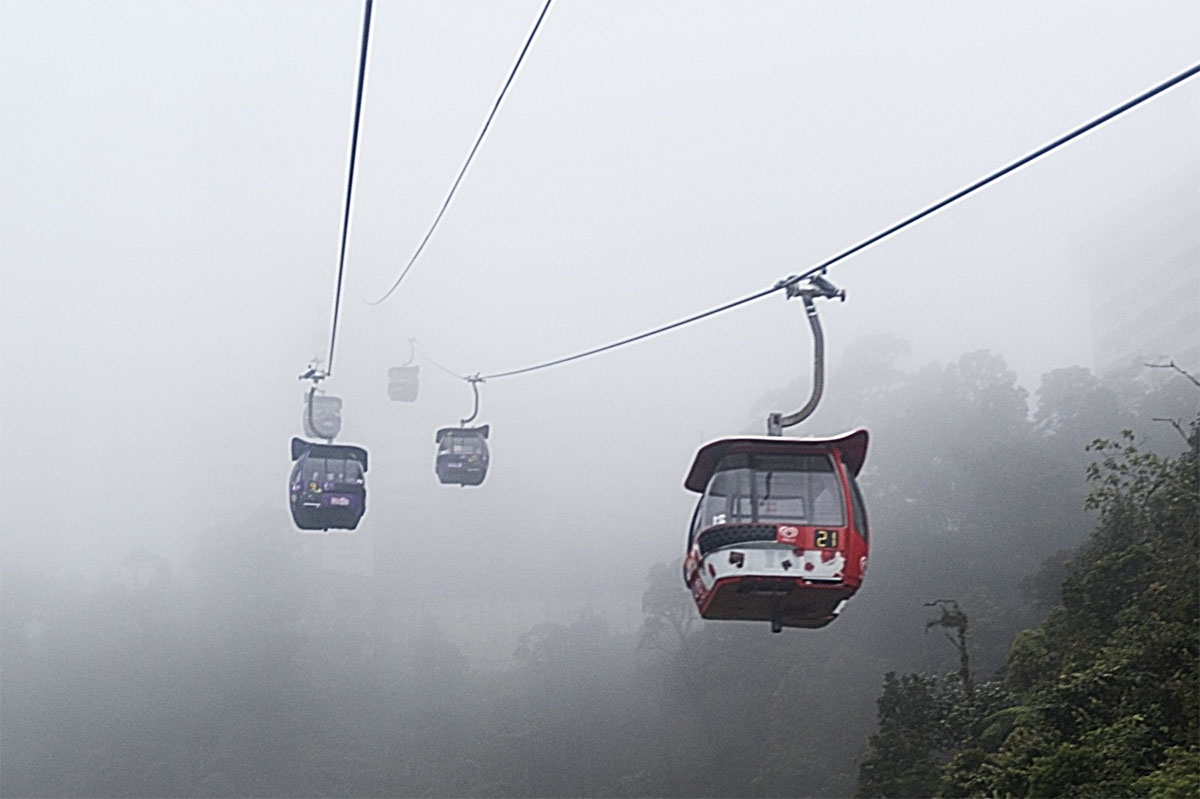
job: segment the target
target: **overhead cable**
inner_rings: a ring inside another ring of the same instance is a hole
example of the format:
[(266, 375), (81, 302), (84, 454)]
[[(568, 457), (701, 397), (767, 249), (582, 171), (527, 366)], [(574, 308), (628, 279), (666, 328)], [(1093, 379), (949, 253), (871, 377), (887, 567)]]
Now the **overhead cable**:
[(731, 302), (648, 331), (580, 352), (520, 368), (483, 375), (483, 379), (491, 380), (518, 375), (556, 366), (631, 344), (695, 322), (753, 301), (794, 285), (822, 272), (831, 266), (869, 247), (1056, 149), (1199, 73), (1199, 63), (1098, 117), (1059, 137), (1047, 144), (868, 238), (809, 268), (802, 273), (785, 278), (772, 287)]
[(546, 1), (519, 54), (486, 120), (432, 223), (404, 268), (389, 289), (377, 300), (367, 302), (371, 305), (377, 305), (385, 301), (398, 288), (417, 260), (443, 217), (455, 193), (483, 140), (540, 26), (553, 0)]
[(365, 0), (364, 15), (360, 53), (357, 88), (348, 169), (336, 288), (327, 367), (324, 371), (326, 378), (332, 374), (341, 297), (352, 199), (357, 147), (366, 70), (373, 0)]
[(450, 376), (466, 381), (468, 381), (469, 377), (452, 370), (435, 360), (422, 349), (413, 344), (414, 351), (418, 357), (426, 361), (431, 365)]
[(1037, 159), (1066, 143), (1086, 133), (1197, 74), (1200, 70), (1200, 64), (1197, 64), (1100, 116), (1086, 123), (934, 204), (843, 251), (789, 280), (793, 284), (865, 249), (908, 226), (926, 217)]
[(753, 301), (785, 288), (782, 282), (773, 287), (677, 321), (616, 341), (575, 354), (512, 370), (482, 375), (483, 380), (491, 380), (513, 376), (556, 366), (630, 344), (701, 320)]

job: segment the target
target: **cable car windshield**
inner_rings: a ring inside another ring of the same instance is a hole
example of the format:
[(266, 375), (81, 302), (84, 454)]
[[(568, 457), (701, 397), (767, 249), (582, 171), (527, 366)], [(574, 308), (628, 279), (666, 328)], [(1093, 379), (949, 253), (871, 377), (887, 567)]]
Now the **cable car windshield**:
[(357, 460), (350, 459), (310, 457), (305, 460), (304, 473), (306, 479), (315, 482), (363, 482), (363, 475), (361, 465)]
[(828, 455), (763, 455), (743, 454), (724, 457), (709, 483), (702, 501), (700, 527), (729, 523), (783, 522), (819, 526), (841, 526), (845, 524), (845, 510), (837, 475)]
[(471, 455), (476, 454), (482, 454), (484, 445), (481, 437), (473, 435), (469, 436), (457, 436), (451, 435), (443, 438), (439, 449), (443, 453)]

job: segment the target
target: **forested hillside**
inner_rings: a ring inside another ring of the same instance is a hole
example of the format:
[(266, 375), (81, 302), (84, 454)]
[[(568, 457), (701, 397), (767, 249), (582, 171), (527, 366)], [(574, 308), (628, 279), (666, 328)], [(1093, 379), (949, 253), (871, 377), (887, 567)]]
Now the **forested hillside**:
[(1093, 489), (1087, 504), (1100, 512), (1100, 526), (1067, 563), (1058, 601), (1044, 622), (1019, 634), (1010, 651), (1005, 669), (994, 679), (974, 687), (968, 673), (944, 677), (888, 673), (879, 702), (879, 725), (860, 770), (860, 796), (1189, 797), (1200, 795), (1200, 625), (1198, 535), (1200, 421), (1192, 421), (1186, 452), (1172, 459), (1139, 450), (1130, 431), (1117, 441), (1099, 440), (1090, 447), (1099, 460), (1088, 469)]
[[(770, 635), (767, 626), (699, 621), (676, 564), (648, 564), (640, 618), (619, 618), (567, 608), (515, 637), (500, 668), (472, 663), (451, 630), (435, 622), (397, 631), (386, 611), (407, 601), (402, 588), (380, 573), (366, 586), (377, 615), (367, 629), (313, 629), (302, 610), (317, 587), (281, 508), (237, 528), (214, 529), (185, 566), (171, 566), (149, 550), (130, 553), (124, 573), (86, 581), (5, 566), (0, 599), (0, 793), (6, 796), (610, 796), (849, 796), (979, 795), (1182, 796), (1195, 787), (1197, 722), (1196, 469), (1195, 388), (1181, 376), (1144, 370), (1101, 380), (1079, 367), (1046, 374), (1032, 403), (1000, 356), (982, 351), (910, 372), (896, 366), (904, 345), (889, 339), (867, 342), (844, 357), (814, 430), (869, 425), (874, 439), (862, 481), (870, 508), (873, 552), (867, 581), (839, 620), (825, 629)], [(792, 386), (758, 403), (765, 409), (785, 407), (804, 387)], [(687, 519), (675, 529), (645, 532), (683, 542)], [(1191, 449), (1172, 425), (1154, 418), (1179, 419)]]

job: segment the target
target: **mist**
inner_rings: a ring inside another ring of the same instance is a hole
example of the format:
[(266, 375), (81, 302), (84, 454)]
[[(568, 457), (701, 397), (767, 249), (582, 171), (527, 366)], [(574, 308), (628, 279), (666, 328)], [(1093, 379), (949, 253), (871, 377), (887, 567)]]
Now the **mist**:
[[(1183, 446), (1165, 418), (1188, 423), (1196, 400), (1184, 376), (1141, 366), (1173, 359), (1195, 374), (1195, 303), (1179, 334), (1113, 364), (1097, 348), (1117, 311), (1097, 298), (1144, 265), (1168, 264), (1200, 291), (1200, 95), (1192, 80), (830, 271), (848, 301), (821, 305), (829, 365), (827, 397), (798, 434), (823, 436), (866, 424), (874, 437), (862, 480), (874, 533), (871, 574), (836, 624), (813, 632), (697, 619), (678, 571), (694, 497), (681, 484), (696, 448), (714, 437), (765, 430), (765, 414), (803, 405), (811, 382), (811, 340), (801, 304), (777, 295), (625, 348), (547, 370), (482, 383), (479, 423), (491, 424), (492, 468), (480, 489), (442, 487), (433, 474), (434, 431), (471, 413), (471, 388), (422, 359), (418, 402), (389, 402), (386, 370), (408, 358), (408, 342), (460, 375), (514, 369), (605, 343), (772, 286), (1191, 65), (1200, 12), (1193, 3), (941, 5), (555, 3), (447, 215), (399, 292), (375, 307), (428, 227), (541, 3), (381, 3), (375, 8), (339, 334), (326, 389), (344, 399), (342, 441), (370, 449), (367, 515), (354, 533), (299, 534), (287, 515), (288, 440), (301, 433), (302, 369), (328, 351), (361, 10), (356, 3), (111, 2), (62, 6), (9, 1), (0, 26), (0, 406), (3, 675), (0, 793), (14, 795), (848, 795), (884, 671), (946, 669), (954, 654), (925, 632), (925, 601), (952, 595), (974, 614), (978, 670), (997, 670), (1014, 635), (1046, 615), (1046, 558), (1082, 543), (1096, 522), (1084, 509), (1088, 442), (1130, 428), (1165, 457)], [(793, 700), (847, 722), (800, 762), (765, 753), (792, 721), (767, 712)]]

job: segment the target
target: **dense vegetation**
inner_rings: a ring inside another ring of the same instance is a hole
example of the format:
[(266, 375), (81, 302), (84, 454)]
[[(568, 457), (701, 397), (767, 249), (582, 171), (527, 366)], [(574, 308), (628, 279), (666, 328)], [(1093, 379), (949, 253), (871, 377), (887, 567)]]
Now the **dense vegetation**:
[(1088, 470), (1093, 489), (1087, 504), (1100, 512), (1100, 524), (1087, 543), (1068, 561), (1059, 599), (1042, 624), (1019, 633), (1002, 674), (980, 686), (972, 686), (968, 673), (947, 677), (887, 674), (879, 704), (879, 725), (861, 767), (859, 790), (863, 796), (1193, 797), (1200, 795), (1200, 625), (1198, 531), (1200, 422), (1192, 423), (1187, 450), (1179, 457), (1165, 459), (1137, 449), (1130, 431), (1119, 441), (1098, 440), (1091, 448), (1101, 459)]
[[(823, 630), (770, 635), (764, 626), (698, 621), (675, 564), (648, 569), (639, 626), (591, 614), (546, 619), (512, 641), (512, 665), (481, 669), (434, 623), (399, 631), (384, 610), (404, 601), (387, 577), (346, 581), (344, 595), (373, 609), (357, 623), (317, 629), (304, 616), (323, 576), (309, 570), (294, 536), (273, 511), (244, 529), (213, 530), (186, 569), (173, 568), (150, 552), (131, 553), (123, 574), (85, 584), (6, 565), (0, 590), (0, 793), (7, 796), (429, 795), (820, 796), (873, 795), (1179, 795), (1193, 788), (1197, 765), (1196, 433), (1183, 457), (1166, 456), (1183, 441), (1163, 418), (1191, 419), (1197, 399), (1189, 382), (1133, 372), (1101, 381), (1082, 368), (1046, 374), (1034, 407), (1000, 357), (983, 351), (909, 374), (895, 367), (904, 345), (889, 339), (867, 342), (847, 356), (815, 429), (870, 424), (875, 441), (863, 481), (872, 513), (872, 564), (866, 586), (837, 623)], [(1135, 428), (1144, 439), (1085, 449), (1089, 440)], [(785, 408), (804, 388), (793, 386), (759, 404)], [(1085, 511), (1087, 465), (1095, 459), (1090, 496), (1099, 519)]]

